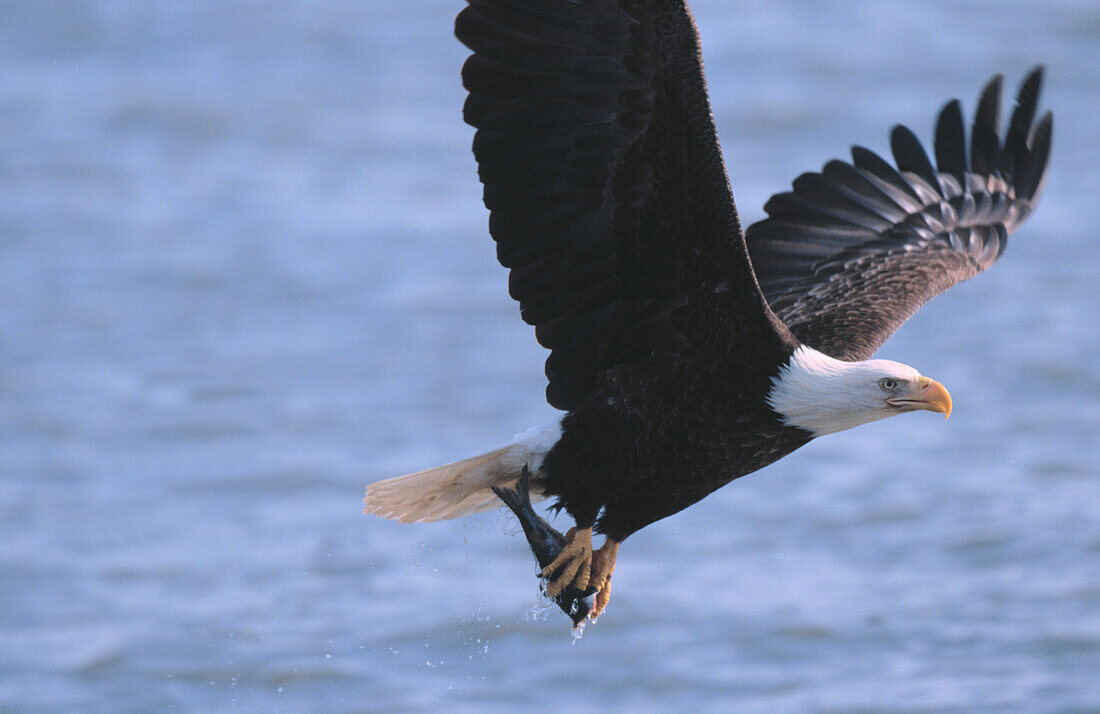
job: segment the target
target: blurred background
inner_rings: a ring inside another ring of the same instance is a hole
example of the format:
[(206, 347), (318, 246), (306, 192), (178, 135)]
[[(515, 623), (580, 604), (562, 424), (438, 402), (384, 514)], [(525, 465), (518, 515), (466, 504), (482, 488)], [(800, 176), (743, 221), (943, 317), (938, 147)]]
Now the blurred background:
[(500, 512), (434, 525), (406, 526), (359, 514), (366, 483), (485, 451), (556, 415), (543, 401), (542, 351), (518, 316), (486, 230), (458, 72), (467, 51), (451, 36), (458, 0), (140, 2), (3, 0), (0, 16), (0, 710), (507, 711), (515, 709), (797, 711), (1100, 711), (1100, 376), (1099, 372), (1100, 6), (1091, 0), (837, 4), (693, 2), (733, 189), (746, 225), (760, 218), (767, 197), (857, 143), (885, 152), (891, 124), (906, 122), (927, 142), (938, 107), (959, 95), (970, 117), (979, 89), (994, 72), (1006, 73), (1008, 95), (1036, 61), (1050, 69), (1042, 106), (1056, 110), (1053, 168), (1043, 201), (995, 269), (933, 301), (879, 351), (944, 381), (956, 400), (951, 421), (914, 414), (824, 439), (631, 538), (622, 550), (609, 612), (574, 642), (565, 617), (539, 600), (532, 558), (514, 522)]

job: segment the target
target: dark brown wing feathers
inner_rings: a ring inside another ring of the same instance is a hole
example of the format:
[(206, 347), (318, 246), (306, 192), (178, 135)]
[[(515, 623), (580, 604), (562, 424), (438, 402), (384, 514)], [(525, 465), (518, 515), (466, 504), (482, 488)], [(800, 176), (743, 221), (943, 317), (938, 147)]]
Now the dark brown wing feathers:
[(510, 269), (509, 288), (541, 344), (552, 350), (547, 362), (548, 402), (562, 409), (576, 409), (605, 372), (632, 361), (679, 352), (685, 344), (774, 335), (776, 330), (751, 271), (710, 114), (694, 25), (683, 1), (472, 0), (456, 21), (456, 36), (474, 51), (462, 70), (469, 93), (464, 118), (478, 130), (473, 143), (500, 262)]
[(896, 126), (890, 137), (897, 169), (865, 148), (853, 147), (851, 164), (831, 160), (820, 173), (805, 174), (794, 181), (792, 191), (773, 197), (764, 208), (770, 217), (748, 228), (746, 237), (756, 274), (770, 305), (800, 341), (841, 359), (865, 359), (919, 307), (951, 286), (989, 267), (1004, 249), (1008, 235), (1023, 222), (1037, 203), (1046, 174), (1053, 121), (1049, 113), (1033, 125), (1042, 76), (1042, 67), (1034, 69), (1022, 83), (1003, 145), (999, 117), (1001, 78), (996, 76), (982, 91), (967, 147), (960, 104), (953, 100), (942, 109), (935, 129), (935, 166), (911, 130)]
[(700, 350), (721, 351), (724, 343), (759, 339), (762, 354), (791, 339), (772, 309), (799, 340), (841, 359), (865, 359), (927, 300), (990, 266), (1004, 249), (1007, 237), (1033, 209), (1045, 180), (1052, 125), (1050, 113), (1034, 124), (1042, 70), (1037, 68), (1024, 80), (1002, 144), (1000, 126), (1001, 78), (996, 76), (981, 93), (968, 144), (959, 102), (947, 103), (935, 125), (934, 163), (911, 130), (897, 126), (890, 136), (896, 168), (866, 148), (853, 147), (851, 163), (834, 161), (793, 181), (792, 191), (774, 196), (765, 207), (769, 217), (748, 229), (746, 252), (711, 117), (694, 25), (683, 0), (471, 0), (456, 22), (456, 35), (475, 52), (463, 67), (467, 121), (478, 129), (473, 143), (500, 262), (510, 269), (509, 288), (541, 344), (549, 348), (547, 398), (557, 408), (576, 410), (605, 374), (636, 361)]

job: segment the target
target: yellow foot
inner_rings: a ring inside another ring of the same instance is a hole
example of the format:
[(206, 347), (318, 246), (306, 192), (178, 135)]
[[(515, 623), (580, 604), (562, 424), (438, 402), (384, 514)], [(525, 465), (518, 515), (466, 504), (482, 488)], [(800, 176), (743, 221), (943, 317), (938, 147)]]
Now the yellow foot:
[(619, 546), (621, 544), (608, 538), (604, 545), (593, 554), (589, 584), (598, 589), (593, 607), (588, 616), (589, 619), (594, 620), (601, 614), (608, 604), (610, 597), (610, 579), (615, 567)]
[(548, 578), (561, 569), (554, 578), (547, 583), (546, 590), (548, 596), (554, 597), (571, 584), (583, 591), (588, 585), (592, 560), (591, 528), (573, 528), (567, 533), (568, 543), (552, 563), (542, 570), (541, 575)]

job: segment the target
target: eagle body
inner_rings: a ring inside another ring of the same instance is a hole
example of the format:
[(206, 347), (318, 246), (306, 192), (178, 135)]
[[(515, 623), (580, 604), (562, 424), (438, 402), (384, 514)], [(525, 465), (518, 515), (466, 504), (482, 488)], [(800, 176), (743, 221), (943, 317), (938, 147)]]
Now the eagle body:
[[(1012, 113), (1002, 130), (1000, 75), (982, 90), (968, 133), (957, 99), (944, 106), (937, 119), (931, 157), (911, 130), (898, 125), (890, 134), (893, 163), (862, 147), (794, 180), (790, 191), (774, 195), (764, 207), (768, 217), (742, 231), (712, 118), (695, 24), (684, 0), (469, 0), (456, 20), (456, 36), (473, 51), (462, 69), (465, 120), (476, 129), (472, 145), (498, 259), (509, 271), (508, 290), (546, 349), (547, 402), (565, 413), (558, 424), (522, 434), (498, 449), (442, 467), (370, 484), (365, 511), (408, 523), (452, 518), (500, 506), (497, 495), (529, 471), (531, 496), (553, 499), (577, 521), (566, 546), (543, 574), (553, 577), (548, 593), (597, 588), (593, 617), (605, 607), (617, 551), (625, 537), (819, 437), (900, 413), (922, 410), (951, 414), (947, 389), (909, 366), (873, 357), (879, 346), (925, 302), (990, 267), (1037, 203), (1047, 176), (1053, 121), (1050, 112), (1035, 120), (1043, 72), (1038, 66), (1022, 81)], [(591, 550), (592, 529), (607, 536), (604, 547)]]
[(716, 361), (709, 355), (687, 355), (676, 361), (651, 361), (608, 375), (582, 404), (561, 419), (561, 437), (545, 456), (536, 485), (545, 496), (551, 496), (580, 523), (596, 523), (596, 530), (619, 542), (646, 525), (684, 509), (734, 479), (762, 468), (810, 441), (814, 434), (796, 426), (787, 425), (766, 401), (781, 366), (786, 364), (794, 346), (776, 344), (773, 353), (745, 349)]

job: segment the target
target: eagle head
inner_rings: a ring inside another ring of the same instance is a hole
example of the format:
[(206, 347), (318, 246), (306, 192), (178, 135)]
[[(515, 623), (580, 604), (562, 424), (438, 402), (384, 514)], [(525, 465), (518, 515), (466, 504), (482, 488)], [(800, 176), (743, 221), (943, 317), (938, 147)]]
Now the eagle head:
[(839, 431), (901, 413), (919, 410), (926, 410), (951, 415), (952, 403), (949, 393), (939, 382), (924, 376), (910, 366), (896, 362), (878, 359), (854, 362), (838, 360), (806, 346), (800, 346), (772, 380), (772, 387), (767, 398), (769, 404), (788, 426), (798, 427), (818, 436)]

